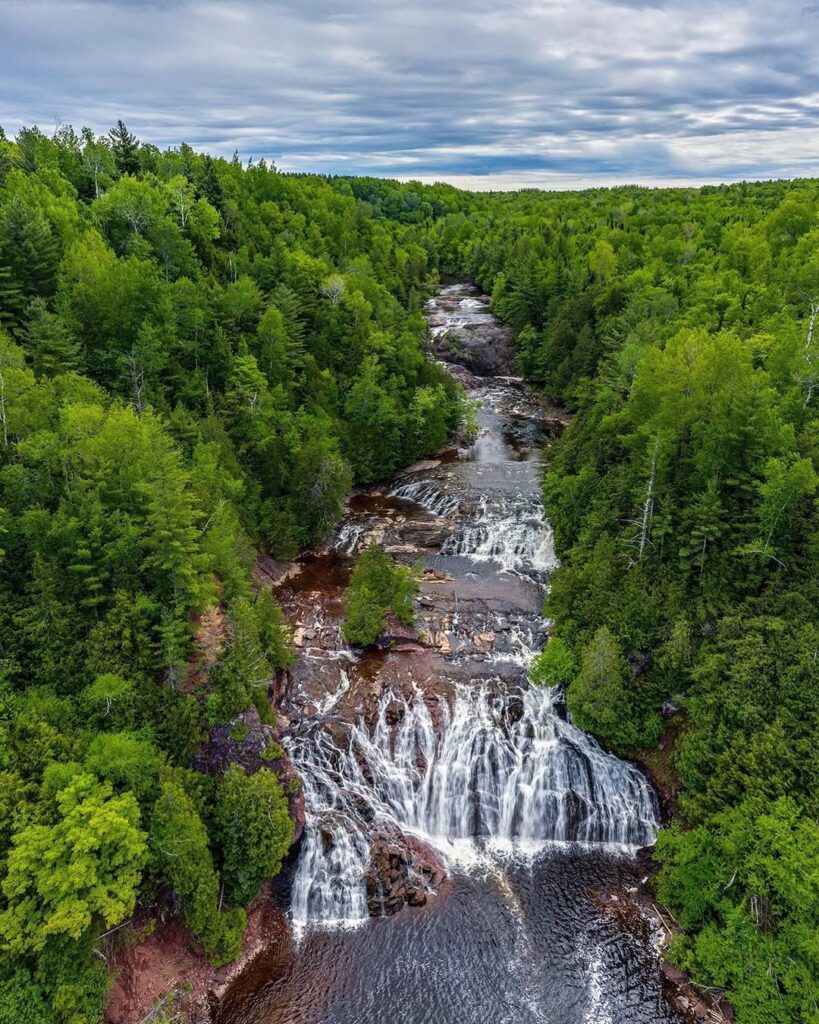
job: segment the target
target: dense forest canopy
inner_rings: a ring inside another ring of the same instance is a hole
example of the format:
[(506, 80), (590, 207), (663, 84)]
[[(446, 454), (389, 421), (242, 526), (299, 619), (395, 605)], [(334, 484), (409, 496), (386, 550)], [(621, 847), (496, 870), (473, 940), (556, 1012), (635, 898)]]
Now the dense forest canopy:
[[(292, 657), (280, 613), (266, 591), (255, 593), (249, 580), (256, 549), (287, 557), (328, 534), (352, 485), (387, 478), (395, 468), (442, 446), (462, 417), (461, 390), (426, 354), (421, 302), (437, 276), (425, 228), (433, 209), (420, 194), (395, 188), (360, 199), (349, 182), (280, 175), (272, 168), (140, 145), (121, 123), (106, 139), (62, 129), (51, 139), (32, 129), (0, 144), (0, 637), (0, 773), (0, 943), (4, 952), (0, 1020), (61, 1021), (78, 1023), (99, 1019), (106, 982), (104, 964), (92, 955), (99, 936), (130, 916), (136, 900), (170, 902), (217, 962), (236, 957), (247, 905), (279, 867), (294, 830), (276, 772), (263, 768), (248, 776), (236, 765), (217, 780), (190, 767), (207, 732), (255, 705), (263, 723), (271, 720), (267, 690), (274, 672)], [(215, 669), (202, 673), (197, 624), (215, 606), (224, 612), (227, 642)]]
[[(121, 122), (104, 138), (62, 127), (50, 138), (34, 128), (0, 140), (0, 1020), (85, 1024), (99, 1019), (107, 981), (99, 937), (128, 918), (136, 902), (174, 907), (216, 962), (236, 956), (248, 904), (281, 863), (294, 829), (275, 763), (249, 774), (236, 764), (220, 775), (194, 769), (201, 741), (251, 708), (269, 723), (268, 684), (292, 656), (280, 610), (249, 578), (257, 549), (284, 558), (327, 536), (352, 485), (386, 479), (398, 467), (441, 447), (465, 414), (460, 390), (426, 354), (422, 302), (442, 273), (467, 274), (492, 295), (494, 311), (516, 328), (522, 371), (576, 414), (553, 451), (544, 492), (561, 562), (546, 606), (556, 634), (533, 673), (545, 683), (565, 685), (574, 720), (621, 754), (658, 744), (671, 707), (679, 707), (675, 764), (680, 779), (679, 822), (661, 835), (659, 893), (686, 929), (674, 953), (700, 983), (727, 987), (743, 1024), (817, 1021), (819, 913), (817, 699), (819, 668), (817, 491), (819, 459), (819, 182), (799, 181), (669, 190), (631, 188), (473, 195), (442, 185), (281, 174), (274, 167), (140, 144)], [(200, 623), (215, 608), (225, 617), (225, 642), (217, 664), (203, 672)]]

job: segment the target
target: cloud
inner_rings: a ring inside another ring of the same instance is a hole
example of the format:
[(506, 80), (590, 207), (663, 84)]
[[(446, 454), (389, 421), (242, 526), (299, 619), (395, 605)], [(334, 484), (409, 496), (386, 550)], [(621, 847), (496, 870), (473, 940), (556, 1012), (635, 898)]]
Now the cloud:
[(804, 23), (819, 7), (798, 8), (787, 0), (585, 0), (463, 0), (457, 5), (434, 0), (237, 0), (8, 0), (0, 3), (0, 123), (9, 131), (34, 122), (49, 130), (57, 120), (104, 130), (120, 115), (143, 138), (164, 147), (184, 140), (213, 152), (272, 158), (284, 169), (452, 179), (473, 187), (566, 186), (622, 181), (706, 181), (819, 173), (816, 125), (819, 112), (819, 67)]

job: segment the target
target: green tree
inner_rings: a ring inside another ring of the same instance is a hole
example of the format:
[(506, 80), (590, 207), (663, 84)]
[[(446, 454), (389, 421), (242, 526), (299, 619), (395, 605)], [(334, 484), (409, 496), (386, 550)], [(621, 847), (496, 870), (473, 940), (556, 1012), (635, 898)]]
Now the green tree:
[(593, 731), (607, 741), (621, 748), (633, 745), (638, 735), (630, 698), (631, 671), (610, 629), (604, 626), (598, 629), (590, 643), (583, 650), (579, 672), (569, 685), (567, 692), (567, 702), (576, 723), (582, 728)]
[(348, 642), (365, 647), (374, 642), (385, 627), (387, 611), (391, 611), (402, 623), (411, 624), (413, 620), (413, 604), (417, 589), (416, 577), (410, 569), (403, 567), (393, 567), (387, 555), (378, 547), (369, 547), (360, 556), (353, 571), (350, 583), (344, 594), (344, 617), (343, 632)]
[(552, 688), (569, 685), (574, 679), (577, 673), (577, 663), (570, 649), (560, 637), (553, 636), (541, 653), (536, 656), (531, 665), (529, 674), (532, 680), (538, 685)]
[(14, 197), (4, 206), (0, 207), (0, 263), (8, 267), (11, 287), (6, 294), (7, 311), (16, 322), (22, 318), (26, 304), (33, 298), (50, 296), (54, 293), (59, 255), (48, 219), (38, 205), (19, 195)]
[(44, 300), (39, 297), (31, 302), (26, 312), (26, 319), (21, 331), (24, 349), (28, 355), (32, 368), (36, 374), (52, 377), (59, 373), (65, 373), (78, 369), (81, 363), (81, 351), (78, 343), (66, 325), (59, 316), (49, 311)]
[(81, 696), (84, 708), (90, 716), (95, 725), (116, 727), (129, 725), (133, 718), (136, 699), (134, 683), (112, 673), (106, 673), (97, 677), (94, 682), (84, 689)]
[(139, 155), (139, 144), (134, 134), (129, 131), (122, 120), (118, 119), (115, 126), (108, 133), (112, 152), (118, 173), (122, 175), (134, 175), (140, 170)]
[(274, 773), (264, 768), (248, 777), (240, 766), (232, 765), (221, 779), (217, 792), (215, 812), (219, 843), (223, 857), (223, 867), (227, 892), (235, 904), (246, 905), (257, 896), (264, 879), (276, 875), (293, 839), (293, 822), (289, 814), (287, 800)]
[(357, 480), (364, 484), (388, 477), (398, 464), (401, 446), (401, 418), (394, 399), (385, 391), (378, 381), (377, 366), (369, 360), (353, 387), (345, 404), (345, 415), (347, 426), (347, 454)]
[(155, 798), (164, 759), (150, 741), (130, 732), (98, 733), (91, 742), (84, 763), (98, 777), (110, 783), (121, 791), (130, 791), (136, 796), (142, 806), (147, 808)]
[(191, 799), (178, 782), (170, 780), (162, 785), (161, 792), (153, 811), (150, 835), (150, 846), (159, 871), (172, 887), (186, 921), (214, 963), (226, 963), (238, 956), (246, 917), (241, 910), (225, 913), (218, 911), (219, 879), (214, 868), (205, 827)]
[(301, 446), (295, 458), (292, 477), (293, 507), (299, 524), (302, 543), (306, 545), (323, 538), (342, 515), (344, 500), (352, 485), (352, 473), (349, 465), (334, 449), (332, 443), (322, 438), (310, 439)]
[(132, 794), (114, 796), (110, 787), (95, 780), (92, 775), (77, 775), (56, 796), (56, 816), (52, 824), (31, 824), (13, 837), (2, 889), (8, 905), (0, 914), (0, 935), (4, 949), (12, 955), (41, 952), (52, 938), (68, 937), (77, 941), (96, 921), (110, 928), (126, 918), (132, 911), (147, 854), (146, 837), (139, 827), (139, 808)]

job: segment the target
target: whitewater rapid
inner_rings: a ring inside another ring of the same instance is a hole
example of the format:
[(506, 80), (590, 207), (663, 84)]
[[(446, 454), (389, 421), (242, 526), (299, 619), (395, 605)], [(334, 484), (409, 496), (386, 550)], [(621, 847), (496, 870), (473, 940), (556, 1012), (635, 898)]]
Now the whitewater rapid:
[[(420, 838), (439, 853), (452, 871), (465, 870), (488, 857), (531, 857), (549, 844), (591, 845), (620, 855), (654, 843), (658, 806), (651, 786), (635, 767), (614, 757), (567, 720), (561, 692), (529, 685), (525, 673), (546, 626), (536, 613), (506, 627), (506, 649), (481, 655), (480, 671), (471, 672), (473, 654), (451, 650), (449, 665), (459, 664), (457, 678), (439, 694), (416, 686), (410, 693), (388, 688), (379, 698), (376, 713), (326, 728), (350, 682), (347, 673), (339, 675), (339, 693), (329, 690), (312, 718), (286, 738), (287, 751), (304, 782), (306, 825), (292, 890), (291, 913), (297, 928), (355, 926), (369, 917), (366, 883), (373, 836), (387, 826)], [(458, 609), (459, 587), (490, 588), (513, 578), (536, 590), (535, 609), (557, 562), (540, 495), (540, 464), (527, 437), (540, 412), (517, 380), (494, 378), (473, 383), (472, 393), (482, 401), (479, 437), (451, 462), (409, 474), (386, 492), (401, 521), (427, 517), (443, 532), (437, 553), (426, 560), (455, 580), (455, 612), (448, 621), (447, 651), (476, 628)], [(335, 549), (341, 557), (351, 556), (372, 540), (373, 517), (366, 512), (348, 516), (335, 533)]]
[[(635, 849), (654, 840), (657, 815), (654, 794), (638, 769), (609, 755), (569, 721), (561, 692), (530, 686), (526, 670), (549, 634), (542, 612), (544, 593), (556, 564), (552, 533), (541, 504), (541, 479), (553, 438), (541, 407), (521, 381), (508, 377), (480, 377), (456, 367), (452, 371), (480, 403), (475, 441), (427, 459), (384, 486), (355, 493), (328, 549), (301, 558), (276, 593), (295, 629), (299, 658), (288, 671), (277, 707), (288, 751), (304, 781), (306, 825), (295, 862), (278, 878), (279, 893), (288, 901), (292, 929), (230, 989), (215, 1024), (612, 1024), (681, 1024), (664, 998), (657, 957), (648, 938), (625, 931), (615, 908), (627, 909), (643, 884), (645, 869)], [(343, 594), (354, 555), (376, 543), (400, 563), (421, 565), (415, 629), (390, 628), (390, 647), (351, 650), (340, 634)], [(493, 349), (501, 327), (491, 315), (488, 298), (464, 282), (445, 288), (426, 308), (435, 351), (442, 359)], [(507, 366), (481, 358), (475, 369), (508, 374)]]

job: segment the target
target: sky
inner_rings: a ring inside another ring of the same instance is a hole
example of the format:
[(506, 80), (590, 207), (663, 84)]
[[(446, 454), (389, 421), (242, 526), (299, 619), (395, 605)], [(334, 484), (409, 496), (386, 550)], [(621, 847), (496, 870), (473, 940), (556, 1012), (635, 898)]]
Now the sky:
[(0, 123), (8, 134), (33, 123), (50, 132), (60, 122), (106, 131), (119, 116), (141, 139), (165, 147), (184, 142), (213, 153), (272, 160), (283, 170), (444, 180), (469, 189), (570, 188), (619, 183), (676, 184), (819, 175), (819, 4), (794, 0), (390, 0), (237, 0), (0, 0)]

